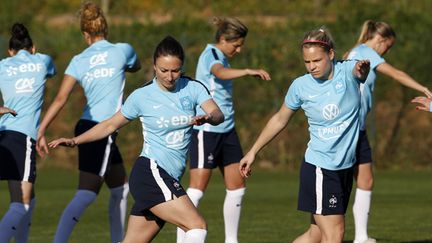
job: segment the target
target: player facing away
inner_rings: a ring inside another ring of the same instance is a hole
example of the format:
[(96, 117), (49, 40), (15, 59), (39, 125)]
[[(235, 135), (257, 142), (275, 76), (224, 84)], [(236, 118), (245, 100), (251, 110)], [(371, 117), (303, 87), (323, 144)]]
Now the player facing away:
[(303, 234), (295, 239), (295, 243), (323, 242), (328, 243), (342, 242), (345, 228), (344, 217), (347, 208), (353, 180), (353, 166), (355, 162), (355, 152), (359, 129), (358, 122), (360, 103), (359, 84), (365, 80), (369, 71), (369, 61), (350, 61), (336, 62), (333, 42), (328, 30), (318, 29), (307, 33), (304, 38), (301, 47), (305, 66), (308, 74), (299, 77), (292, 82), (286, 95), (285, 100), (278, 112), (270, 119), (249, 151), (240, 162), (240, 171), (244, 177), (248, 177), (251, 171), (250, 167), (259, 151), (267, 144), (281, 131), (285, 128), (292, 117), (298, 109), (303, 108), (309, 124), (310, 139), (300, 170), (300, 185), (298, 201), (298, 209), (312, 214), (310, 228)]
[[(76, 137), (69, 139), (62, 138), (49, 143), (53, 148), (59, 145), (75, 146), (102, 138), (110, 134), (134, 119), (139, 118), (142, 124), (144, 139), (144, 144), (141, 154), (135, 163), (130, 176), (130, 190), (135, 201), (129, 219), (127, 233), (122, 243), (151, 242), (167, 221), (185, 230), (184, 243), (200, 243), (205, 241), (207, 230), (206, 223), (189, 198), (179, 181), (185, 169), (188, 149), (191, 138), (192, 126), (207, 123), (214, 125), (220, 124), (224, 119), (223, 114), (218, 107), (203, 84), (181, 75), (184, 61), (184, 51), (179, 42), (172, 37), (168, 36), (161, 41), (157, 46), (154, 53), (154, 64), (155, 78), (140, 88), (136, 90), (127, 98), (120, 111), (107, 120), (100, 123), (88, 131)], [(196, 108), (198, 104), (206, 113), (202, 115), (196, 115)]]
[[(82, 52), (73, 57), (65, 72), (63, 80), (57, 95), (44, 116), (38, 134), (37, 144), (38, 152), (42, 155), (48, 152), (45, 136), (45, 131), (66, 103), (76, 83), (80, 84), (84, 91), (87, 103), (83, 113), (75, 128), (75, 135), (83, 133), (100, 122), (110, 117), (118, 111), (121, 107), (125, 82), (125, 72), (135, 72), (140, 69), (140, 63), (134, 50), (131, 45), (124, 43), (110, 43), (107, 39), (108, 28), (106, 20), (99, 6), (92, 3), (84, 3), (81, 8), (80, 15), (80, 25), (85, 42), (90, 46)], [(110, 230), (112, 242), (118, 242), (124, 237), (125, 217), (126, 217), (128, 188), (127, 178), (121, 155), (115, 142), (118, 133), (114, 131), (98, 141), (78, 146), (79, 168), (79, 176), (78, 189), (74, 197), (64, 210), (60, 219), (54, 239), (54, 243), (61, 243), (66, 242), (85, 210), (96, 198), (104, 182), (106, 183), (110, 190), (109, 213)]]
[(370, 60), (371, 69), (364, 84), (361, 84), (360, 134), (357, 149), (357, 161), (354, 176), (357, 186), (353, 207), (353, 213), (355, 225), (355, 234), (354, 243), (375, 243), (376, 240), (368, 236), (367, 229), (373, 185), (372, 154), (366, 131), (366, 118), (372, 107), (373, 101), (373, 93), (378, 72), (387, 76), (397, 81), (403, 85), (423, 93), (431, 99), (432, 93), (424, 86), (420, 84), (407, 74), (386, 62), (383, 57), (390, 49), (394, 44), (396, 38), (396, 34), (389, 24), (385, 23), (368, 20), (364, 22), (358, 41), (356, 45), (348, 54), (348, 59), (365, 59)]
[(34, 185), (36, 178), (36, 159), (35, 140), (40, 120), (40, 116), (44, 98), (44, 93), (46, 80), (54, 75), (56, 71), (51, 57), (45, 54), (37, 53), (27, 29), (23, 24), (15, 23), (12, 27), (8, 50), (10, 57), (0, 60), (0, 88), (4, 105), (9, 108), (1, 107), (0, 111), (3, 115), (0, 119), (0, 180), (7, 180), (10, 197), (10, 203), (8, 211), (4, 214), (0, 222), (0, 242), (8, 242), (14, 237), (17, 243), (27, 243), (31, 224), (32, 213), (35, 203)]
[[(238, 164), (243, 155), (239, 139), (234, 125), (234, 110), (232, 94), (232, 81), (237, 78), (248, 76), (254, 76), (264, 80), (270, 80), (270, 75), (263, 69), (236, 69), (230, 67), (229, 60), (241, 52), (248, 30), (246, 26), (236, 18), (228, 18), (214, 17), (213, 24), (217, 27), (214, 44), (208, 44), (199, 57), (196, 72), (196, 79), (206, 85), (215, 101), (224, 113), (225, 121), (217, 126), (206, 124), (202, 126), (195, 126), (192, 135), (192, 141), (190, 149), (190, 182), (187, 192), (193, 203), (197, 207), (206, 189), (212, 174), (213, 169), (218, 168), (222, 171), (226, 189), (226, 194), (223, 207), (223, 212), (225, 228), (225, 243), (238, 243), (237, 235), (243, 195), (245, 194), (245, 182), (238, 170)], [(180, 228), (177, 232), (177, 242), (181, 243), (184, 233)], [(199, 114), (204, 114), (202, 110), (198, 110)]]

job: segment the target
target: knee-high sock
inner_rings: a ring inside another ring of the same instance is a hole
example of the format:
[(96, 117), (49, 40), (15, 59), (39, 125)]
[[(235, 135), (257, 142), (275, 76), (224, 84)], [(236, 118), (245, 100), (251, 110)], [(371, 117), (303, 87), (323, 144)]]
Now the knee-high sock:
[(207, 234), (207, 230), (203, 229), (191, 229), (185, 233), (184, 242), (185, 243), (204, 243)]
[(9, 242), (12, 237), (15, 236), (18, 230), (19, 225), (23, 217), (25, 217), (25, 216), (29, 209), (29, 205), (27, 204), (20, 203), (16, 202), (11, 202), (13, 203), (10, 203), (9, 209), (3, 217), (1, 221), (0, 222), (0, 242)]
[(25, 216), (22, 218), (18, 228), (17, 233), (15, 237), (15, 243), (27, 243), (28, 241), (29, 233), (31, 225), (32, 215), (33, 210), (35, 206), (36, 201), (34, 197), (30, 202), (29, 209)]
[(89, 205), (96, 199), (97, 195), (95, 192), (88, 190), (78, 190), (75, 196), (65, 209), (61, 217), (54, 239), (54, 243), (63, 243), (67, 242), (69, 237), (73, 230), (73, 229), (79, 220), (82, 214)]
[(125, 219), (126, 215), (127, 205), (127, 198), (129, 190), (128, 184), (127, 183), (123, 185), (115, 188), (110, 189), (111, 193), (109, 205), (109, 216), (111, 235), (111, 241), (117, 243), (123, 240), (124, 234)]
[(237, 236), (238, 228), (241, 210), (241, 205), (243, 196), (245, 193), (245, 188), (241, 188), (234, 190), (226, 190), (226, 195), (223, 209), (225, 228), (225, 243), (238, 243)]
[[(188, 188), (187, 191), (187, 193), (190, 199), (195, 206), (196, 207), (198, 207), (199, 202), (202, 197), (203, 197), (203, 193), (201, 190), (192, 188)], [(184, 241), (185, 236), (185, 232), (180, 228), (177, 228), (177, 243), (183, 243)]]
[(367, 228), (369, 213), (371, 201), (371, 191), (368, 191), (357, 188), (356, 190), (355, 199), (353, 206), (353, 212), (355, 227), (355, 240), (359, 241), (363, 241), (368, 239)]

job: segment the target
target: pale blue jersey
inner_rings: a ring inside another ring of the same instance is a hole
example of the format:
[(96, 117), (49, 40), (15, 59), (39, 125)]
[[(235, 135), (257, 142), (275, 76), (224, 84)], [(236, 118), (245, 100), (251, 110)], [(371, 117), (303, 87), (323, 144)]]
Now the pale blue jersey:
[(185, 168), (188, 149), (191, 138), (192, 127), (190, 124), (191, 120), (196, 114), (196, 107), (211, 99), (210, 95), (203, 84), (185, 77), (182, 77), (177, 81), (175, 90), (170, 92), (162, 90), (155, 79), (143, 87), (136, 90), (127, 98), (121, 109), (123, 116), (130, 120), (134, 119), (139, 117), (142, 123), (144, 142), (143, 148), (140, 156), (155, 160), (157, 164), (178, 181), (183, 173)]
[(360, 81), (353, 76), (352, 71), (356, 63), (355, 61), (335, 62), (333, 79), (324, 81), (313, 78), (312, 74), (307, 74), (294, 80), (289, 89), (285, 98), (285, 106), (293, 110), (297, 110), (301, 107), (303, 109), (308, 120), (310, 137), (305, 155), (305, 160), (310, 163), (322, 168), (330, 170), (338, 170), (352, 167), (355, 162), (355, 154), (356, 146), (359, 134), (359, 116), (360, 102), (359, 85)]
[(360, 85), (361, 97), (360, 123), (360, 128), (362, 131), (366, 130), (366, 120), (367, 116), (371, 109), (373, 104), (373, 94), (376, 78), (376, 67), (386, 61), (373, 49), (364, 44), (361, 44), (351, 50), (349, 54), (348, 59), (366, 60), (366, 59), (370, 61), (370, 71), (366, 80), (365, 83)]
[[(223, 80), (219, 79), (212, 74), (211, 71), (212, 66), (216, 64), (220, 64), (227, 68), (230, 67), (228, 60), (222, 52), (212, 44), (208, 44), (207, 46), (200, 56), (198, 62), (196, 72), (196, 80), (200, 81), (206, 86), (214, 100), (221, 110), (225, 117), (225, 121), (219, 125), (215, 126), (209, 124), (205, 124), (201, 126), (195, 126), (194, 129), (207, 131), (211, 132), (222, 133), (228, 132), (234, 128), (234, 112), (232, 94), (232, 80)], [(205, 114), (202, 110), (198, 108), (198, 114)]]
[(123, 43), (113, 44), (105, 40), (101, 40), (94, 43), (82, 52), (74, 57), (67, 68), (65, 74), (73, 77), (83, 87), (85, 96), (87, 100), (87, 104), (81, 117), (83, 119), (100, 122), (109, 118), (118, 111), (121, 107), (125, 82), (125, 71), (135, 66), (138, 60), (137, 56), (133, 48), (129, 44)]
[(16, 111), (18, 115), (15, 117), (10, 114), (3, 115), (0, 119), (0, 131), (6, 130), (10, 130), (19, 132), (36, 139), (38, 129), (40, 122), (40, 117), (44, 96), (45, 85), (46, 79), (55, 75), (56, 71), (52, 59), (47, 55), (38, 53), (32, 54), (26, 50), (21, 50), (14, 56), (3, 59), (0, 63), (0, 87), (3, 99), (4, 105), (5, 106)]

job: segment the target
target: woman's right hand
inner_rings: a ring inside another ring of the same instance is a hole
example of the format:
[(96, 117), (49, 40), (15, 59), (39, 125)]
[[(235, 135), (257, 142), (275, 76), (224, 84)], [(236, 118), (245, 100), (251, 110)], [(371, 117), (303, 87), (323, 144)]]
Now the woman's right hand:
[(59, 146), (75, 147), (77, 144), (73, 138), (61, 138), (54, 140), (48, 143), (48, 146), (51, 148), (55, 148)]
[(36, 149), (40, 157), (44, 158), (49, 152), (46, 140), (45, 135), (42, 134), (41, 136), (39, 133), (36, 142)]
[(248, 178), (251, 174), (251, 166), (254, 161), (256, 155), (251, 152), (248, 152), (241, 160), (239, 164), (239, 167), (240, 173), (244, 178)]
[(260, 69), (247, 69), (247, 71), (248, 75), (257, 77), (263, 80), (264, 80), (268, 81), (272, 79), (271, 78), (270, 74), (265, 71), (266, 70)]

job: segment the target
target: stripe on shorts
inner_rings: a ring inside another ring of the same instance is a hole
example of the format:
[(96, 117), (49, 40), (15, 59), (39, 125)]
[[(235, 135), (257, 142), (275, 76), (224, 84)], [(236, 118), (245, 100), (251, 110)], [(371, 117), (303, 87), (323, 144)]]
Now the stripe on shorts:
[(204, 168), (204, 131), (199, 129), (197, 137), (198, 139), (198, 167), (196, 168)]
[(315, 173), (316, 175), (316, 214), (322, 214), (322, 208), (323, 202), (322, 204), (323, 196), (323, 175), (322, 171), (320, 167), (316, 167)]
[(23, 181), (27, 181), (29, 180), (31, 164), (31, 159), (32, 147), (31, 138), (28, 136), (26, 136), (26, 153), (25, 157), (24, 168)]
[(155, 161), (156, 160), (150, 159), (150, 165), (152, 173), (153, 176), (160, 189), (161, 189), (165, 199), (165, 201), (168, 201), (172, 199), (172, 194), (170, 190), (166, 184), (165, 184), (163, 179), (160, 175), (160, 173), (157, 165)]
[(110, 156), (111, 149), (111, 145), (113, 142), (111, 135), (109, 137), (108, 135), (107, 145), (106, 143), (105, 151), (103, 159), (103, 161), (100, 172), (99, 171), (99, 176), (103, 177), (105, 174), (107, 168), (108, 162), (108, 160)]

